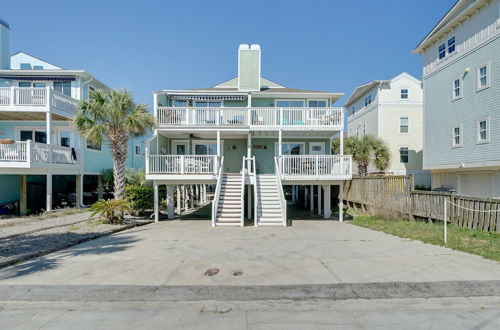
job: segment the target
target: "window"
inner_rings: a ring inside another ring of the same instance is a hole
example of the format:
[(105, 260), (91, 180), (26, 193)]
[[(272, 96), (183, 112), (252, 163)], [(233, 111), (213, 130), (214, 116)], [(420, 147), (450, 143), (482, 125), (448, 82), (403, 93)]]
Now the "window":
[(372, 102), (372, 100), (371, 95), (367, 95), (369, 96), (366, 96), (364, 100), (365, 100), (365, 106), (367, 106), (371, 104)]
[(173, 102), (173, 106), (176, 107), (186, 107), (188, 106), (187, 101), (188, 100), (174, 100)]
[(20, 133), (20, 140), (23, 141), (31, 140), (38, 143), (47, 143), (47, 139), (46, 132), (44, 131), (40, 131), (28, 129), (29, 130), (21, 130)]
[(304, 107), (305, 105), (305, 101), (303, 100), (276, 100), (276, 104), (275, 102), (276, 107)]
[(409, 149), (406, 147), (401, 147), (399, 151), (400, 155), (400, 163), (408, 163), (409, 159)]
[(485, 143), (489, 142), (489, 120), (487, 119), (481, 119), (477, 121), (477, 143)]
[(462, 139), (461, 132), (462, 134), (462, 129), (461, 125), (459, 126), (457, 126), (453, 127), (452, 132), (452, 145), (453, 147), (457, 147), (462, 146)]
[(449, 39), (447, 43), (448, 45), (448, 54), (450, 54), (454, 52), (455, 50), (455, 37), (453, 37)]
[(71, 97), (71, 82), (69, 81), (65, 81), (63, 82), (54, 82), (54, 90), (56, 90), (62, 93), (67, 96)]
[(139, 145), (134, 145), (134, 154), (137, 156), (141, 156), (141, 146)]
[(366, 135), (366, 123), (363, 123), (363, 127), (362, 125), (363, 129), (363, 135)]
[(400, 94), (401, 99), (408, 99), (409, 95), (408, 89), (401, 89)]
[(61, 131), (59, 132), (60, 140), (60, 146), (69, 147), (71, 146), (71, 132), (69, 131)]
[(44, 88), (46, 87), (46, 83), (38, 82), (30, 82), (22, 81), (24, 82), (19, 82), (18, 85), (20, 87), (29, 88), (33, 87), (38, 88)]
[[(291, 142), (284, 142), (286, 143), (282, 143), (282, 155), (299, 155), (304, 154), (305, 145), (306, 144), (301, 142), (297, 143)], [(277, 141), (275, 144), (275, 155), (278, 155), (279, 148), (279, 144)]]
[(453, 83), (452, 88), (453, 86), (453, 90), (452, 94), (454, 100), (455, 99), (461, 98), (462, 94), (462, 81), (460, 78), (454, 80)]
[(352, 114), (355, 114), (355, 108), (353, 105), (352, 110)]
[(407, 117), (400, 117), (400, 130), (399, 128), (400, 133), (409, 133), (409, 118)]
[(101, 151), (102, 149), (102, 145), (100, 144), (93, 144), (87, 141), (86, 144), (86, 148), (89, 150), (97, 151)]
[(447, 45), (443, 44), (438, 47), (438, 53), (439, 59), (443, 59), (446, 55), (446, 46)]
[(491, 65), (487, 64), (478, 68), (478, 80), (477, 85), (478, 90), (481, 90), (489, 87), (490, 85), (490, 66)]
[[(200, 140), (198, 143), (198, 141), (194, 142), (193, 140), (193, 154), (196, 155), (217, 155), (217, 142), (215, 141), (209, 141), (205, 140), (205, 141)], [(222, 144), (222, 140), (221, 142), (221, 153), (223, 149)]]
[(308, 100), (308, 107), (316, 107), (323, 108), (327, 107), (327, 101), (325, 100)]
[(219, 101), (197, 101), (196, 103), (195, 101), (195, 106), (198, 107), (221, 107), (222, 105), (223, 104)]

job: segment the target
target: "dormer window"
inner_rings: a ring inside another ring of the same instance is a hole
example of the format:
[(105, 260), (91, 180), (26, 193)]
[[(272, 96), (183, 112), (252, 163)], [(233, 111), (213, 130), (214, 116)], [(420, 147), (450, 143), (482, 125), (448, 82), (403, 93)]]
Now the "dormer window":
[(450, 54), (454, 52), (455, 52), (455, 37), (453, 37), (449, 39), (447, 43), (448, 45), (448, 54)]
[(401, 89), (400, 94), (401, 99), (408, 99), (409, 93), (408, 94), (408, 89), (404, 88), (406, 89)]
[(365, 100), (365, 107), (371, 104), (372, 102), (371, 95), (367, 95), (369, 96), (366, 96), (364, 100)]
[(446, 46), (447, 45), (443, 44), (438, 47), (438, 49), (439, 59), (443, 59), (446, 55)]

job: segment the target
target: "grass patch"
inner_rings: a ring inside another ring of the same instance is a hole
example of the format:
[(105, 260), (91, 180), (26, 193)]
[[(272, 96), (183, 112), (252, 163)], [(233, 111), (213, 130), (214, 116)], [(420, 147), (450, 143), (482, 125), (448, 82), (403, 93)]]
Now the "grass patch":
[(427, 243), (444, 246), (457, 250), (475, 254), (491, 260), (500, 261), (500, 235), (497, 233), (489, 233), (457, 226), (453, 224), (448, 224), (448, 243), (445, 245), (443, 241), (443, 224), (420, 222), (411, 222), (404, 219), (389, 219), (384, 217), (363, 214), (353, 217), (355, 218), (349, 223), (370, 229), (380, 231), (400, 237), (418, 240)]

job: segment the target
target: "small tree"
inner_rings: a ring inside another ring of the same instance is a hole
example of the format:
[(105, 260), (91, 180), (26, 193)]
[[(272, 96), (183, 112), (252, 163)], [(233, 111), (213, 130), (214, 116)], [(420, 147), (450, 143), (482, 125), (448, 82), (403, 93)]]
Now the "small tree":
[[(367, 175), (368, 168), (373, 155), (373, 162), (376, 168), (381, 171), (386, 170), (389, 164), (390, 158), (389, 150), (384, 141), (369, 135), (364, 135), (360, 137), (353, 136), (344, 138), (344, 153), (352, 155), (353, 160), (356, 161), (359, 175), (363, 176)], [(332, 143), (332, 149), (334, 153), (339, 153), (340, 140), (336, 138)]]
[(89, 100), (82, 101), (78, 112), (74, 120), (75, 125), (80, 134), (92, 144), (101, 145), (105, 138), (109, 144), (113, 160), (114, 194), (115, 199), (121, 200), (124, 197), (126, 160), (128, 156), (128, 142), (130, 136), (143, 136), (154, 124), (154, 117), (149, 114), (145, 105), (139, 105), (135, 104), (130, 93), (126, 91), (119, 91), (113, 90), (107, 91), (99, 90), (91, 91)]

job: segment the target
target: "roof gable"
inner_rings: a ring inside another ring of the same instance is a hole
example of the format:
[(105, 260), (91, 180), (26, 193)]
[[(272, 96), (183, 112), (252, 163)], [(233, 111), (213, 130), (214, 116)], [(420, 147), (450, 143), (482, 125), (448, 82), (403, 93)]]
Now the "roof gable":
[[(236, 77), (217, 85), (212, 87), (213, 88), (238, 88), (238, 77)], [(285, 87), (278, 84), (267, 79), (260, 77), (260, 82), (261, 88), (265, 89), (270, 88), (283, 88)]]
[(62, 69), (62, 68), (54, 65), (41, 59), (23, 52), (18, 52), (11, 56), (11, 69), (16, 70), (20, 70), (24, 69), (29, 70), (53, 70)]

